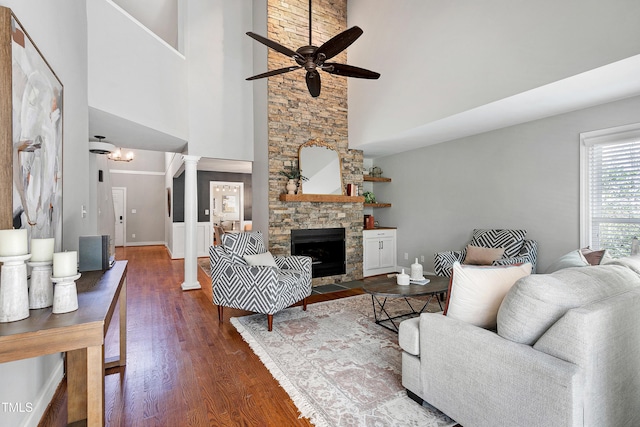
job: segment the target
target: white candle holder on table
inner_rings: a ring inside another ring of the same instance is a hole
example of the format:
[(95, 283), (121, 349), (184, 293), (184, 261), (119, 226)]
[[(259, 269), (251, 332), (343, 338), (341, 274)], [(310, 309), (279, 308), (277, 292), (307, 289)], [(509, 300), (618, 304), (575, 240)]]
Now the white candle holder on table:
[(49, 307), (53, 305), (53, 285), (51, 281), (52, 271), (52, 261), (31, 262), (26, 263), (31, 267), (31, 277), (29, 285), (29, 309), (37, 309)]
[(25, 261), (31, 258), (31, 254), (22, 255), (0, 256), (0, 260), (3, 264), (0, 270), (0, 323), (12, 322), (24, 319), (29, 317), (29, 302), (27, 272)]
[(54, 238), (45, 238), (37, 239), (33, 238), (30, 246), (31, 260), (27, 263), (31, 270), (31, 277), (29, 285), (29, 309), (38, 309), (52, 306), (53, 302), (53, 285), (51, 281), (54, 249)]
[(77, 251), (71, 251), (67, 252), (53, 253), (53, 276), (50, 280), (54, 283), (53, 312), (55, 314), (67, 313), (78, 309), (77, 288), (75, 281), (82, 275), (77, 273)]
[(52, 312), (55, 314), (59, 314), (71, 312), (78, 309), (78, 304), (76, 280), (80, 278), (81, 274), (78, 273), (72, 276), (62, 277), (51, 277), (51, 280), (55, 286), (54, 287), (53, 307)]

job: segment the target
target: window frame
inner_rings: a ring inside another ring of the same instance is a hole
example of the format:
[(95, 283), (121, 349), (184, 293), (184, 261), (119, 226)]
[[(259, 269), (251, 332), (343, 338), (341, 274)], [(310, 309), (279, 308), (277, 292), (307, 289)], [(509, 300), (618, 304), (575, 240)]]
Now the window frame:
[(596, 145), (615, 144), (640, 140), (640, 122), (626, 125), (580, 133), (580, 247), (590, 247), (592, 244), (592, 237), (591, 233), (592, 229), (591, 212), (590, 188), (589, 183), (591, 177), (589, 173), (589, 147)]

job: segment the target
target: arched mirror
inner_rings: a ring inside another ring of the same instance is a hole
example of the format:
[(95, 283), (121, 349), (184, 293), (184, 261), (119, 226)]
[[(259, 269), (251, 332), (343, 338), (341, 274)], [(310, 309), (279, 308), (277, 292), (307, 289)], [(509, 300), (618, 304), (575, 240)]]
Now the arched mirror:
[(302, 175), (308, 179), (301, 181), (302, 194), (332, 194), (343, 195), (344, 191), (342, 183), (342, 173), (341, 160), (338, 152), (332, 145), (320, 140), (310, 140), (299, 147), (299, 167)]

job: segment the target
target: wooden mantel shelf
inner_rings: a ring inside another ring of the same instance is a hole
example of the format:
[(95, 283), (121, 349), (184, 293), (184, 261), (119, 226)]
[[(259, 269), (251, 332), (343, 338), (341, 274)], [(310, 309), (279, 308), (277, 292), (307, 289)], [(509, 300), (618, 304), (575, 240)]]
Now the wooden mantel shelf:
[(391, 178), (385, 177), (375, 177), (368, 175), (364, 175), (363, 178), (364, 181), (375, 182), (391, 182)]
[(345, 203), (364, 203), (364, 197), (362, 196), (330, 195), (330, 194), (325, 195), (319, 194), (280, 194), (279, 199), (280, 201), (289, 202), (323, 202), (328, 203), (332, 202)]

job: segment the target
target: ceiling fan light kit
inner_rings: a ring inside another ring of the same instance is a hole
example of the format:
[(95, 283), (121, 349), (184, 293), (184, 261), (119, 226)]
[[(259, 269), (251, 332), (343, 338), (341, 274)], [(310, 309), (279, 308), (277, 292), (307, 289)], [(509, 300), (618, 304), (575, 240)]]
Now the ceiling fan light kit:
[(380, 73), (345, 64), (326, 62), (340, 53), (353, 43), (363, 34), (363, 30), (356, 26), (343, 31), (318, 47), (312, 45), (312, 13), (311, 0), (309, 0), (309, 45), (300, 47), (295, 51), (267, 38), (252, 32), (246, 32), (248, 36), (270, 48), (293, 59), (298, 64), (291, 66), (269, 71), (245, 79), (252, 80), (278, 75), (303, 68), (306, 72), (305, 80), (311, 97), (319, 97), (321, 89), (321, 79), (319, 70), (332, 74), (349, 77), (368, 79), (379, 79)]

